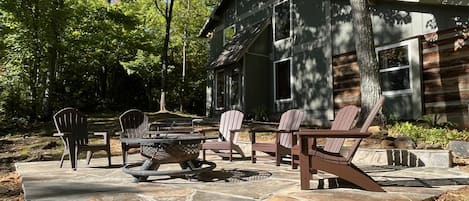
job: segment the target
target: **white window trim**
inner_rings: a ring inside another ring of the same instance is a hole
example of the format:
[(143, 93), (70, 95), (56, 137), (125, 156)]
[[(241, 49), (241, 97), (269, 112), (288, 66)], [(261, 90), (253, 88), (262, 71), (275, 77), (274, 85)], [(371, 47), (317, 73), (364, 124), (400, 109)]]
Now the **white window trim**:
[(233, 23), (232, 25), (228, 26), (223, 29), (223, 45), (224, 45), (231, 41), (227, 41), (226, 38), (226, 30), (230, 28), (233, 28), (234, 32), (234, 35), (232, 36), (236, 35), (236, 27)]
[[(291, 39), (293, 34), (292, 27), (293, 22), (292, 17), (292, 2), (289, 0), (282, 0), (284, 1), (280, 1), (275, 4), (274, 3), (272, 14), (273, 12), (272, 23), (273, 29), (272, 34), (273, 32), (273, 37), (274, 43), (280, 42), (282, 41), (289, 40)], [(278, 40), (276, 40), (275, 35), (276, 29), (275, 16), (276, 12), (275, 11), (275, 7), (281, 4), (286, 3), (284, 2), (288, 2), (289, 4), (289, 22), (290, 24), (289, 37)]]
[[(215, 99), (214, 97), (215, 103), (215, 109), (218, 110), (223, 110), (225, 108), (226, 94), (226, 85), (225, 80), (226, 78), (224, 70), (225, 69), (215, 70)], [(223, 81), (225, 86), (224, 87), (225, 94), (223, 94), (224, 98), (224, 102), (221, 104), (224, 104), (220, 107), (218, 104), (218, 76), (220, 72), (223, 72)]]
[[(390, 49), (402, 46), (407, 46), (408, 51), (408, 55), (409, 65), (402, 66), (383, 69), (378, 70), (380, 73), (387, 72), (395, 71), (403, 69), (409, 69), (409, 89), (398, 90), (386, 91), (382, 90), (382, 94), (386, 96), (396, 96), (404, 94), (412, 94), (413, 92), (413, 78), (414, 76), (412, 72), (412, 66), (413, 62), (412, 58), (413, 54), (411, 50), (412, 40), (416, 40), (415, 39), (411, 39), (409, 40), (408, 40), (393, 44), (380, 47), (378, 47), (375, 49), (377, 57), (377, 61), (379, 65), (379, 59), (378, 52), (384, 50)], [(418, 51), (417, 54), (419, 54)]]
[[(292, 67), (293, 63), (292, 57), (288, 57), (283, 59), (277, 60), (272, 63), (274, 64), (273, 66), (274, 84), (273, 82), (274, 89), (273, 98), (275, 102), (276, 103), (289, 102), (293, 100), (293, 82), (294, 84), (293, 77)], [(276, 99), (276, 91), (277, 93), (276, 84), (276, 64), (282, 62), (286, 61), (289, 60), (290, 62), (290, 98), (284, 99)]]

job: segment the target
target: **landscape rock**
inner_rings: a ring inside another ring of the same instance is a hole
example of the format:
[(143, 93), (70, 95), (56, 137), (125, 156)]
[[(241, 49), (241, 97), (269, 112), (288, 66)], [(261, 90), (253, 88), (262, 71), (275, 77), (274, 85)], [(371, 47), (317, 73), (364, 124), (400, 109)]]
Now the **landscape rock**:
[(430, 150), (439, 149), (443, 149), (443, 145), (439, 143), (434, 143), (436, 144), (421, 142), (419, 144), (418, 142), (417, 149), (426, 149)]
[(410, 137), (406, 136), (398, 136), (394, 141), (394, 146), (398, 149), (415, 149), (417, 147), (414, 141)]
[(380, 126), (371, 126), (368, 128), (368, 132), (372, 133), (376, 133), (381, 131), (381, 130)]
[(389, 148), (394, 148), (394, 141), (390, 140), (382, 140), (380, 144), (380, 148), (388, 149)]
[(450, 141), (448, 145), (448, 150), (452, 151), (452, 152), (455, 156), (460, 157), (466, 158), (469, 157), (469, 142), (463, 141)]

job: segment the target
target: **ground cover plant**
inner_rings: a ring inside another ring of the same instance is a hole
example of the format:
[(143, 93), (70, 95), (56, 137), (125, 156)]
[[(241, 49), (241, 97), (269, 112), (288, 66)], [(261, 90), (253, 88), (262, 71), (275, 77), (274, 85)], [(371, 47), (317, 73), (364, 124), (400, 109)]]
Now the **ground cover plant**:
[(450, 122), (438, 123), (428, 116), (424, 116), (424, 120), (411, 122), (407, 121), (395, 121), (386, 126), (389, 135), (394, 137), (401, 136), (406, 136), (411, 137), (414, 141), (418, 143), (437, 144), (441, 145), (442, 147), (446, 147), (450, 140), (458, 140), (469, 141), (469, 131), (457, 129), (455, 125)]

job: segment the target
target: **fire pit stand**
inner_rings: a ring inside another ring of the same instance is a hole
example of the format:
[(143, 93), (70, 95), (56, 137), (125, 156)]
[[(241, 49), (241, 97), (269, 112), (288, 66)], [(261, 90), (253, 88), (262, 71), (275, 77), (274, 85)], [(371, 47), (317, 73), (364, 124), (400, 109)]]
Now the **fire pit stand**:
[[(143, 162), (128, 164), (123, 167), (124, 172), (131, 175), (135, 178), (134, 182), (146, 181), (149, 176), (161, 176), (165, 175), (170, 176), (178, 176), (182, 175), (189, 176), (195, 175), (201, 172), (213, 170), (216, 166), (215, 163), (198, 159), (199, 154), (202, 141), (213, 137), (202, 136), (191, 134), (182, 134), (167, 134), (164, 136), (159, 136), (152, 138), (143, 138), (125, 139), (131, 143), (139, 143), (141, 146), (141, 155), (145, 158)], [(158, 171), (161, 164), (168, 164), (171, 163), (179, 163), (181, 170), (164, 170)]]

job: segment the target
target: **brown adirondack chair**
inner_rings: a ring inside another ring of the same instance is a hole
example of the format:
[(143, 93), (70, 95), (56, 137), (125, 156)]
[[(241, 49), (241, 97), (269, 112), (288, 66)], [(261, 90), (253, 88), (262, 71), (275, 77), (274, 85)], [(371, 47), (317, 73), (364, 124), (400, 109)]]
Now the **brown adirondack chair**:
[[(256, 163), (257, 158), (274, 158), (276, 161), (276, 165), (279, 167), (283, 156), (291, 155), (291, 149), (294, 144), (296, 144), (296, 137), (294, 141), (292, 138), (293, 132), (298, 131), (301, 123), (304, 119), (304, 111), (296, 109), (292, 109), (287, 111), (282, 114), (279, 124), (278, 129), (251, 129), (250, 132), (252, 155), (251, 159), (252, 163)], [(267, 132), (276, 134), (276, 139), (274, 143), (262, 143), (256, 142), (256, 133), (265, 133)], [(269, 154), (265, 156), (260, 156), (256, 155), (257, 151), (263, 152)]]
[[(338, 111), (332, 124), (330, 130), (348, 130), (352, 128), (355, 119), (358, 114), (359, 109), (356, 106), (350, 105), (342, 108)], [(332, 138), (327, 140), (325, 147), (328, 151), (338, 152), (343, 143), (344, 143), (345, 139), (337, 138)], [(300, 146), (295, 143), (292, 149), (292, 168), (296, 170), (299, 163)], [(297, 135), (293, 135), (295, 142), (297, 142)]]
[[(319, 170), (326, 171), (357, 185), (362, 188), (369, 191), (384, 192), (384, 191), (371, 177), (361, 170), (351, 162), (362, 139), (371, 135), (367, 131), (377, 114), (381, 108), (384, 101), (384, 97), (381, 97), (370, 112), (360, 130), (353, 130), (343, 131), (339, 130), (321, 131), (303, 131), (297, 132), (300, 138), (299, 146), (301, 147), (300, 158), (301, 189), (305, 190), (310, 188), (310, 184), (311, 174), (315, 173)], [(337, 138), (341, 139), (346, 138), (356, 138), (355, 142), (347, 154), (342, 155), (339, 151), (342, 147), (342, 142), (333, 142), (326, 144), (324, 148), (322, 149), (316, 146), (316, 138), (328, 138), (326, 139)]]
[[(242, 112), (235, 110), (231, 110), (225, 112), (221, 115), (219, 128), (205, 129), (199, 130), (197, 131), (204, 135), (209, 131), (217, 131), (219, 136), (218, 141), (208, 141), (203, 143), (202, 145), (203, 161), (206, 157), (206, 150), (210, 150), (214, 151), (218, 155), (225, 157), (229, 157), (229, 160), (232, 161), (234, 152), (236, 154), (240, 154), (243, 159), (245, 156), (240, 147), (236, 144), (241, 128), (244, 115)], [(229, 152), (220, 152), (220, 150), (226, 150)]]
[(139, 138), (148, 133), (149, 129), (148, 118), (143, 112), (137, 109), (130, 109), (123, 113), (119, 118), (120, 123), (121, 127), (121, 131), (116, 133), (120, 135), (122, 151), (123, 161), (123, 165), (127, 164), (128, 150), (131, 148), (139, 148), (140, 144), (127, 139), (135, 138)]
[(55, 136), (59, 136), (62, 140), (64, 144), (64, 150), (61, 158), (60, 165), (60, 169), (63, 165), (64, 156), (69, 155), (70, 160), (72, 169), (76, 170), (77, 161), (78, 153), (83, 151), (87, 151), (87, 164), (89, 165), (91, 159), (94, 152), (102, 150), (107, 152), (108, 164), (110, 167), (111, 165), (110, 136), (110, 132), (94, 132), (94, 136), (95, 135), (103, 136), (104, 140), (104, 144), (91, 144), (89, 143), (87, 123), (87, 117), (76, 109), (68, 107), (61, 110), (56, 113), (53, 117), (56, 128), (58, 132), (53, 135)]

